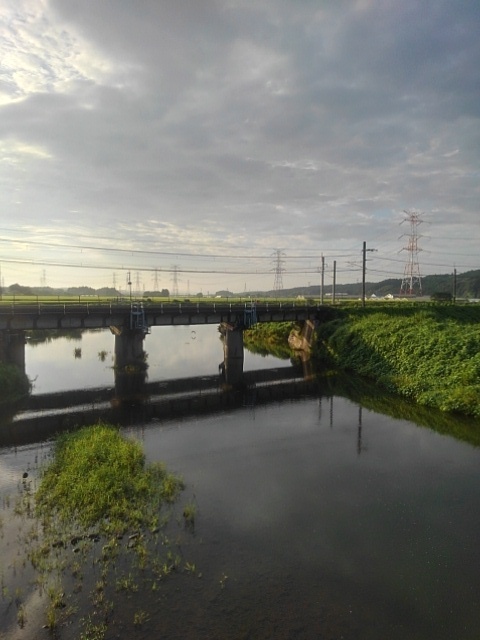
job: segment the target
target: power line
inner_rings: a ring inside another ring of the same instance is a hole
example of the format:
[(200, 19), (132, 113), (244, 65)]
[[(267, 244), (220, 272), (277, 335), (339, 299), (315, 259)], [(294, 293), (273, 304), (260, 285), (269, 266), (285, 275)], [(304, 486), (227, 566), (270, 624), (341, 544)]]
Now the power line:
[[(249, 260), (253, 259), (264, 260), (271, 260), (271, 256), (259, 254), (243, 254), (235, 256), (230, 254), (196, 253), (174, 251), (170, 252), (159, 250), (153, 250), (129, 248), (110, 247), (94, 245), (83, 245), (63, 243), (56, 243), (22, 239), (23, 240), (0, 237), (0, 242), (7, 243), (25, 245), (39, 246), (47, 248), (66, 249), (71, 249), (117, 253), (155, 255), (176, 256), (206, 259), (213, 259), (226, 258), (234, 260)], [(306, 254), (304, 255), (295, 255), (289, 256), (289, 259), (306, 260), (318, 260), (318, 254)], [(352, 253), (343, 253), (345, 254), (334, 253), (335, 258), (342, 258), (351, 257)]]

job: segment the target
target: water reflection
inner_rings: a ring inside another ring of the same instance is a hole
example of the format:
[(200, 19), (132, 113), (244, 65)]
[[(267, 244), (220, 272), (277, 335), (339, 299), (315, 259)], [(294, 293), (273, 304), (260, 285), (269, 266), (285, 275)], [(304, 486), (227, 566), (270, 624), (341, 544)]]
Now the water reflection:
[[(206, 616), (212, 616), (218, 626), (216, 637), (245, 637), (239, 630), (249, 629), (251, 637), (276, 637), (392, 639), (417, 638), (424, 640), (478, 637), (478, 572), (480, 550), (468, 541), (480, 524), (480, 470), (478, 450), (401, 420), (392, 419), (359, 406), (347, 398), (322, 396), (321, 400), (309, 397), (297, 403), (273, 403), (259, 411), (247, 409), (166, 425), (147, 425), (130, 431), (143, 439), (150, 459), (162, 458), (186, 476), (195, 490), (204, 527), (197, 531), (203, 542), (195, 551), (195, 560), (205, 571), (205, 580), (215, 582), (223, 573), (229, 577), (227, 588), (210, 601), (198, 594)], [(156, 630), (171, 633), (175, 622), (167, 614)], [(190, 613), (187, 622), (210, 629), (204, 617)], [(178, 633), (193, 637), (181, 620)], [(169, 603), (185, 611), (174, 595)], [(229, 635), (227, 619), (222, 611), (231, 613)], [(270, 602), (274, 594), (281, 603)], [(276, 636), (274, 629), (285, 630)]]
[[(34, 382), (33, 395), (80, 389), (112, 386), (114, 382), (113, 368), (115, 361), (115, 339), (110, 330), (75, 331), (73, 339), (64, 335), (54, 340), (50, 332), (43, 342), (35, 344), (29, 340), (25, 348), (25, 359), (26, 373)], [(217, 327), (213, 325), (201, 325), (194, 328), (186, 326), (162, 327), (152, 327), (151, 332), (145, 339), (144, 349), (147, 354), (148, 374), (148, 381), (156, 381), (195, 376), (218, 374), (218, 364), (223, 361), (223, 347)], [(290, 361), (252, 353), (245, 349), (244, 362), (244, 371), (250, 371), (270, 367), (290, 367)], [(81, 358), (75, 358), (75, 349), (81, 349)]]
[[(189, 540), (185, 556), (203, 573), (200, 580), (176, 574), (161, 584), (159, 593), (147, 592), (132, 595), (112, 623), (112, 636), (145, 637), (183, 638), (335, 638), (371, 640), (479, 638), (478, 616), (480, 551), (473, 534), (480, 525), (480, 450), (441, 434), (478, 432), (478, 423), (458, 419), (411, 406), (366, 385), (340, 379), (303, 380), (302, 374), (291, 380), (273, 372), (251, 372), (259, 377), (241, 393), (226, 393), (216, 387), (207, 387), (219, 374), (212, 375), (148, 382), (149, 402), (114, 408), (105, 395), (106, 411), (130, 436), (142, 440), (149, 461), (161, 461), (184, 478), (199, 507), (194, 539)], [(30, 472), (45, 446), (39, 442), (41, 425), (56, 417), (74, 426), (79, 420), (91, 421), (98, 405), (63, 413), (53, 406), (44, 409), (44, 423), (33, 413), (28, 447), (17, 441), (15, 451), (0, 448), (0, 490), (14, 487), (26, 467)], [(138, 629), (130, 624), (138, 607), (149, 612), (148, 628)], [(4, 558), (15, 557), (15, 538), (0, 540), (0, 550)], [(36, 637), (42, 619), (31, 616), (31, 637)], [(61, 635), (67, 640), (79, 637), (74, 624)], [(17, 637), (14, 624), (4, 631), (8, 640)], [(13, 580), (11, 566), (5, 564), (4, 581)], [(374, 405), (387, 407), (390, 416), (373, 409)], [(427, 428), (420, 428), (410, 419), (416, 415)]]

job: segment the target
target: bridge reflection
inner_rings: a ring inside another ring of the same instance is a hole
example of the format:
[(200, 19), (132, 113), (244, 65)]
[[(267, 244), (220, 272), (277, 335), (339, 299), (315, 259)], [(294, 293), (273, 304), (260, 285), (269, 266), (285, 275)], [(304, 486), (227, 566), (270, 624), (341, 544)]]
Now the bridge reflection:
[(34, 396), (30, 398), (27, 406), (0, 429), (0, 446), (17, 446), (41, 441), (52, 437), (60, 432), (96, 422), (100, 420), (123, 426), (202, 414), (211, 414), (242, 406), (252, 407), (280, 400), (318, 396), (318, 382), (310, 375), (305, 376), (305, 369), (301, 364), (287, 368), (258, 370), (244, 373), (242, 388), (226, 387), (218, 376), (203, 376), (155, 382), (144, 382), (141, 393), (120, 398), (113, 387)]

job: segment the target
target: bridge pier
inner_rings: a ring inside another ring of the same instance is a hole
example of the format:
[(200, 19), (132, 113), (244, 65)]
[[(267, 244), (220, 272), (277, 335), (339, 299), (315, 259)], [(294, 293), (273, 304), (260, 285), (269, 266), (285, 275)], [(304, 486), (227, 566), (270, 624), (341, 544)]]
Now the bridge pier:
[(224, 360), (223, 364), (224, 380), (226, 384), (235, 387), (240, 386), (243, 381), (244, 347), (243, 340), (243, 333), (242, 329), (233, 326), (227, 323), (221, 323), (221, 331), (224, 337), (223, 345), (224, 347)]
[(0, 361), (3, 362), (16, 365), (25, 374), (25, 332), (22, 330), (16, 330), (14, 331), (0, 331)]
[(127, 400), (135, 399), (144, 394), (147, 371), (148, 366), (146, 362), (146, 353), (143, 348), (143, 344), (145, 333), (142, 329), (133, 329), (126, 327), (110, 327), (111, 331), (115, 335), (114, 360), (114, 368), (115, 392), (117, 397)]

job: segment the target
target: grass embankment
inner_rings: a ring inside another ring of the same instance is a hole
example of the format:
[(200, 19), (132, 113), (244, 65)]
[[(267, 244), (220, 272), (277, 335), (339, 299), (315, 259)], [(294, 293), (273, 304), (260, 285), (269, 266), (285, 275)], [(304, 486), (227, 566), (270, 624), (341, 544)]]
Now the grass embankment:
[(371, 379), (384, 388), (411, 399), (421, 405), (435, 407), (443, 411), (458, 412), (480, 418), (480, 308), (471, 306), (434, 306), (422, 309), (393, 307), (380, 309), (370, 308), (340, 312), (337, 319), (320, 325), (317, 332), (317, 342), (314, 355), (319, 362)]
[[(113, 425), (99, 424), (61, 435), (55, 442), (52, 460), (41, 470), (38, 489), (33, 492), (30, 480), (24, 480), (22, 497), (16, 509), (17, 515), (32, 523), (25, 538), (27, 557), (38, 576), (35, 581), (45, 599), (45, 625), (53, 634), (64, 624), (75, 625), (78, 638), (101, 640), (116, 618), (122, 618), (122, 624), (143, 625), (151, 614), (145, 610), (147, 594), (159, 590), (161, 581), (174, 570), (195, 573), (194, 564), (182, 567), (180, 553), (174, 552), (167, 533), (174, 503), (184, 487), (182, 480), (169, 472), (159, 463), (147, 465), (140, 443), (126, 438)], [(187, 530), (192, 530), (195, 517), (195, 505), (187, 504), (182, 512)], [(132, 610), (131, 595), (139, 593), (140, 608)], [(22, 604), (21, 627), (29, 617), (28, 608)], [(125, 608), (122, 593), (130, 604)]]

